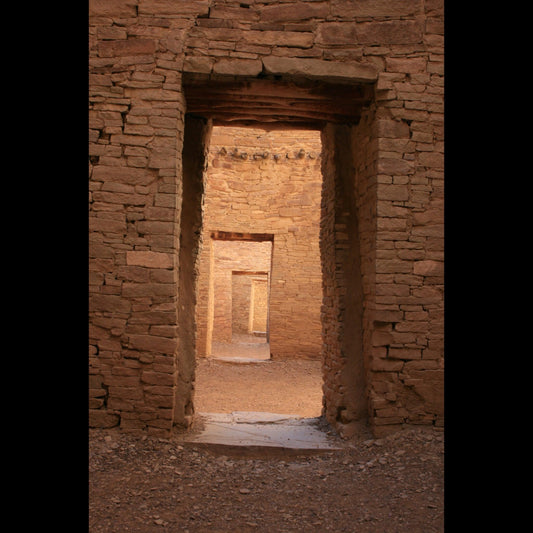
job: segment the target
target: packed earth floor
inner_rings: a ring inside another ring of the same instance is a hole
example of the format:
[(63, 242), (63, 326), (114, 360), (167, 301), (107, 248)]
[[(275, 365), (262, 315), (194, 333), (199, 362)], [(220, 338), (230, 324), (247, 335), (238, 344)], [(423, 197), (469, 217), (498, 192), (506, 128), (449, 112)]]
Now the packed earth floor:
[[(444, 433), (421, 428), (404, 430), (384, 438), (374, 439), (367, 433), (359, 435), (340, 450), (315, 453), (277, 452), (203, 446), (183, 441), (179, 434), (164, 438), (127, 433), (114, 429), (89, 429), (89, 529), (90, 533), (241, 532), (308, 532), (427, 533), (444, 531)], [(320, 412), (320, 363), (315, 361), (272, 362), (249, 364), (233, 364), (204, 359), (199, 361), (197, 371), (196, 412), (266, 411), (314, 417)]]

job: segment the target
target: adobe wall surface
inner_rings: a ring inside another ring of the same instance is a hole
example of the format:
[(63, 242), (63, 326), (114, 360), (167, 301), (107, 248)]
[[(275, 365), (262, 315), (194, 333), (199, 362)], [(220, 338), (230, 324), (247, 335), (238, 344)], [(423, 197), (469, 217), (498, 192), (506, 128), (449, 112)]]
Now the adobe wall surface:
[[(327, 418), (339, 431), (349, 434), (356, 422), (367, 418), (377, 436), (414, 424), (443, 427), (444, 144), (443, 105), (444, 65), (443, 0), (277, 1), (267, 0), (225, 1), (209, 0), (89, 0), (89, 160), (90, 318), (89, 379), (90, 424), (167, 435), (174, 425), (190, 425), (194, 411), (194, 358), (198, 337), (194, 321), (196, 261), (201, 210), (196, 204), (202, 186), (187, 190), (185, 162), (201, 175), (205, 143), (186, 143), (184, 76), (298, 78), (363, 84), (372, 88), (372, 102), (363, 109), (359, 123), (348, 127), (327, 125), (323, 131), (324, 203), (322, 207), (321, 246), (331, 252), (322, 267), (324, 275), (322, 314), (324, 374)], [(343, 157), (353, 172), (343, 172)], [(345, 332), (361, 331), (348, 339)], [(343, 349), (356, 356), (343, 357)]]
[[(205, 181), (203, 248), (200, 259), (199, 290), (197, 316), (198, 336), (198, 355), (209, 354), (206, 337), (208, 309), (209, 260), (210, 252), (209, 234), (213, 230), (273, 235), (273, 251), (266, 264), (262, 255), (255, 264), (253, 250), (261, 243), (223, 243), (236, 246), (251, 245), (246, 270), (268, 271), (270, 275), (269, 330), (270, 347), (273, 358), (319, 358), (322, 347), (320, 313), (322, 298), (321, 265), (319, 247), (320, 208), (322, 180), (320, 162), (321, 147), (320, 132), (300, 130), (267, 131), (254, 128), (213, 127)], [(231, 329), (228, 325), (231, 302), (224, 301), (231, 295), (230, 282), (226, 281), (224, 291), (219, 279), (221, 275), (216, 266), (214, 273), (218, 288), (215, 292), (215, 323), (212, 339), (231, 343)], [(241, 265), (233, 264), (233, 270), (245, 270)], [(227, 280), (231, 280), (229, 271), (225, 276)], [(221, 241), (215, 241), (216, 246), (221, 246)]]

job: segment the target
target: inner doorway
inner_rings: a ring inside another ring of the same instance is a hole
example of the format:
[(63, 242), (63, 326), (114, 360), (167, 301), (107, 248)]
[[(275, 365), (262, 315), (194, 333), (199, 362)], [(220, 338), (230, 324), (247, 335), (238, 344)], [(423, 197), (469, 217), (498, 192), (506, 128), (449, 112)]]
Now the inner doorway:
[(197, 345), (196, 406), (199, 410), (226, 409), (264, 411), (312, 417), (320, 416), (322, 408), (321, 341), (321, 312), (320, 211), (322, 182), (320, 130), (282, 130), (263, 127), (213, 126), (204, 177), (203, 220), (203, 244), (199, 259), (198, 298), (196, 318), (198, 330)]
[[(211, 252), (203, 254), (204, 260), (209, 262), (209, 268), (204, 264), (200, 271), (209, 276), (208, 290), (206, 356), (227, 361), (246, 362), (270, 360), (269, 325), (268, 326), (273, 235), (263, 234), (248, 234), (216, 231), (211, 233), (211, 238), (207, 244)], [(212, 205), (207, 200), (207, 206)]]

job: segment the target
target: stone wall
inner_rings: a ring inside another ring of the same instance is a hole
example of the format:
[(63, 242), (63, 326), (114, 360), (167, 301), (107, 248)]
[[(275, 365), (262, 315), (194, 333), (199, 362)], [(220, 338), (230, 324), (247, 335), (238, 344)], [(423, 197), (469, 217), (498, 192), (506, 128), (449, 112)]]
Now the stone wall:
[[(416, 423), (442, 428), (444, 349), (443, 328), (444, 76), (443, 0), (367, 0), (353, 1), (211, 0), (89, 0), (89, 198), (90, 424), (167, 435), (174, 425), (190, 425), (194, 412), (194, 365), (200, 332), (195, 320), (199, 254), (201, 249), (203, 179), (211, 120), (272, 121), (306, 119), (321, 125), (323, 140), (324, 203), (321, 246), (336, 254), (323, 264), (325, 300), (322, 309), (325, 409), (329, 422), (348, 435), (356, 422), (366, 418), (377, 436)], [(193, 84), (202, 79), (244, 82), (238, 97), (228, 89), (220, 101), (202, 96)], [(329, 83), (342, 84), (354, 91), (354, 98), (328, 93)], [(267, 80), (271, 96), (260, 93)], [(354, 172), (341, 171), (344, 160)], [(345, 332), (361, 331), (347, 340)]]
[[(213, 129), (208, 165), (205, 180), (203, 249), (200, 260), (199, 289), (197, 318), (198, 332), (198, 355), (210, 354), (207, 332), (209, 276), (209, 233), (214, 230), (250, 233), (265, 233), (273, 235), (272, 269), (261, 260), (254, 266), (253, 260), (246, 268), (251, 271), (270, 271), (269, 332), (271, 353), (274, 358), (320, 357), (322, 341), (321, 336), (320, 309), (322, 297), (321, 265), (319, 251), (320, 201), (322, 178), (320, 168), (320, 132), (299, 130), (267, 131), (261, 129), (221, 127)], [(220, 321), (215, 327), (220, 333), (216, 340), (231, 342), (231, 329)], [(226, 295), (220, 287), (215, 295), (214, 306), (221, 310), (230, 291), (226, 281)], [(234, 243), (234, 246), (253, 245), (257, 248), (260, 243)], [(233, 270), (246, 270), (235, 263)], [(220, 276), (215, 266), (215, 276)], [(213, 241), (219, 246), (220, 241)]]

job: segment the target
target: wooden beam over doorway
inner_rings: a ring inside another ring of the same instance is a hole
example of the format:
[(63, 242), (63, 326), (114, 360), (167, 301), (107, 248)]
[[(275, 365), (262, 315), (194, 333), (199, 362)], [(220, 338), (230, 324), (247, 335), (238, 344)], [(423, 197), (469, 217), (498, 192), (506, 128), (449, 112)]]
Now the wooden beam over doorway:
[(236, 232), (220, 231), (216, 231), (211, 231), (210, 236), (213, 240), (234, 241), (259, 242), (269, 241), (274, 242), (274, 234), (258, 233), (248, 233)]

